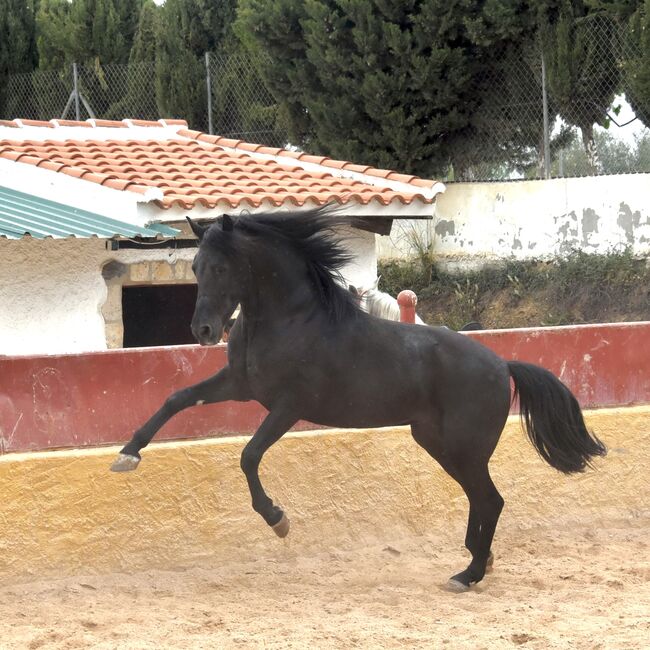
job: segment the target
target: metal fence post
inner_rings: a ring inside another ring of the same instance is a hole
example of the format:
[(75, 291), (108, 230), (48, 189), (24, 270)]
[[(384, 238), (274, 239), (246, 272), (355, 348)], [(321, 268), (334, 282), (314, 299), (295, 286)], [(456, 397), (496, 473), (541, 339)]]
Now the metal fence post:
[(73, 88), (75, 105), (75, 109), (76, 121), (80, 121), (80, 99), (78, 85), (78, 81), (77, 64), (73, 62)]
[(542, 89), (543, 115), (543, 137), (544, 159), (544, 177), (548, 180), (551, 176), (550, 159), (550, 143), (549, 120), (548, 102), (546, 80), (546, 72), (544, 54), (542, 50), (541, 57)]
[(208, 132), (211, 136), (213, 133), (213, 126), (212, 105), (212, 101), (211, 78), (209, 60), (209, 53), (205, 52), (206, 81), (207, 91), (208, 124)]

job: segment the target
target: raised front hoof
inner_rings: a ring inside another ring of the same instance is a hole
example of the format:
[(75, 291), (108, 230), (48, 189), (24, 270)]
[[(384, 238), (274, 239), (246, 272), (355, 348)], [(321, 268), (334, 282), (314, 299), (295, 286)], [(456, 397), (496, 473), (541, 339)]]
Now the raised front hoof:
[(135, 456), (130, 455), (122, 453), (119, 453), (117, 459), (111, 464), (110, 470), (114, 472), (126, 472), (135, 470), (139, 464), (141, 459)]
[(290, 522), (287, 516), (283, 512), (281, 520), (272, 526), (273, 531), (275, 532), (277, 536), (281, 538), (285, 538), (288, 534), (290, 529)]

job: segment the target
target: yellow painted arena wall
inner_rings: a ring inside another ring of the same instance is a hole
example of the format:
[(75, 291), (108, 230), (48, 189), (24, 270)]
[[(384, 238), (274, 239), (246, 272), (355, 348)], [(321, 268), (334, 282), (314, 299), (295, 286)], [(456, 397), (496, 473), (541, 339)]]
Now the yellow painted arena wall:
[[(108, 471), (118, 447), (12, 454), (0, 456), (0, 581), (39, 577), (158, 568), (176, 570), (186, 567), (305, 554), (413, 535), (435, 533), (462, 546), (468, 504), (460, 489), (412, 439), (407, 428), (366, 430), (332, 430), (288, 434), (266, 454), (260, 473), (269, 495), (286, 509), (292, 528), (288, 538), (280, 541), (252, 509), (246, 483), (238, 464), (245, 437), (154, 444), (145, 450), (140, 468), (135, 473), (117, 474)], [(536, 454), (515, 418), (511, 416), (491, 464), (492, 475), (506, 502), (501, 520), (523, 526), (582, 524), (597, 526), (601, 518), (647, 516), (650, 512), (650, 406), (586, 411), (587, 424), (609, 447), (609, 456), (597, 462), (596, 469), (577, 476), (564, 476), (546, 465)]]

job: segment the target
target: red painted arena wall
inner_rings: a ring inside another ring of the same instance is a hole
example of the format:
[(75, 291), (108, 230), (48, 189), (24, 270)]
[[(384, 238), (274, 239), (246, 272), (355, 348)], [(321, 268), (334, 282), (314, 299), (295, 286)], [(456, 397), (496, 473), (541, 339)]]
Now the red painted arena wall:
[[(154, 412), (171, 392), (201, 380), (213, 374), (226, 363), (226, 347), (179, 346), (175, 347), (121, 350), (75, 355), (36, 357), (0, 357), (0, 453), (51, 448), (92, 446), (126, 442), (134, 430)], [(650, 322), (474, 332), (467, 333), (505, 358), (527, 361), (544, 366), (560, 377), (574, 391), (583, 408), (650, 403)], [(160, 432), (156, 439), (187, 438), (252, 433), (265, 416), (265, 410), (257, 403), (227, 402), (189, 409), (173, 418)], [(297, 428), (317, 428), (308, 423), (301, 423)]]

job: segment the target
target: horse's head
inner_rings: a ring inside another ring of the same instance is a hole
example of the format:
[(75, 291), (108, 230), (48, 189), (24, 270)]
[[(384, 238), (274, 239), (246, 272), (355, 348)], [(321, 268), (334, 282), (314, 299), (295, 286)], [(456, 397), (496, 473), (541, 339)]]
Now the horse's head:
[(242, 273), (238, 270), (237, 261), (232, 244), (234, 222), (227, 214), (207, 228), (187, 218), (192, 229), (200, 242), (192, 267), (197, 280), (197, 299), (191, 327), (194, 336), (201, 345), (215, 345), (221, 339), (224, 328), (240, 300), (242, 293)]
[(377, 277), (374, 282), (364, 285), (356, 286), (349, 284), (348, 289), (352, 294), (361, 308), (365, 311), (368, 311), (367, 304), (368, 297), (377, 290), (380, 277)]

